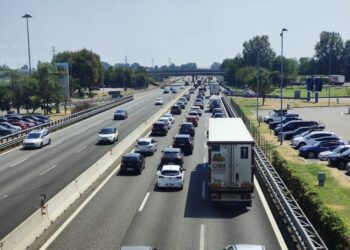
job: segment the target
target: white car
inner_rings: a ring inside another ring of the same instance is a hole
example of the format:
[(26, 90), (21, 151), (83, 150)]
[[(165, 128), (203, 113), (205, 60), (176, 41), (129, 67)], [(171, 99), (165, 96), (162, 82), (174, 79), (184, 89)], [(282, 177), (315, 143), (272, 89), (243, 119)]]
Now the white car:
[(118, 140), (119, 136), (119, 133), (117, 129), (113, 127), (104, 127), (106, 128), (102, 128), (98, 133), (98, 137), (97, 142), (98, 144), (109, 143), (113, 143)]
[(181, 189), (183, 188), (185, 171), (178, 165), (163, 165), (161, 170), (156, 174), (158, 175), (157, 184), (158, 188), (177, 188)]
[(169, 119), (172, 124), (176, 121), (175, 120), (174, 116), (170, 113), (167, 113), (165, 114), (161, 117), (165, 117), (169, 118)]
[(167, 125), (168, 129), (171, 129), (172, 125), (172, 124), (169, 118), (167, 117), (162, 117), (158, 120), (163, 122)]
[(342, 154), (342, 153), (346, 154), (345, 151), (348, 153), (350, 153), (350, 145), (342, 145), (338, 147), (335, 150), (331, 151), (326, 151), (319, 153), (318, 158), (322, 161), (327, 161), (329, 156), (335, 154)]
[(157, 141), (152, 138), (139, 138), (136, 143), (135, 146), (135, 152), (140, 153), (149, 153), (153, 155), (154, 153), (157, 149)]
[(49, 145), (51, 143), (51, 139), (49, 133), (50, 132), (46, 129), (41, 129), (43, 130), (34, 130), (29, 133), (24, 140), (22, 144), (24, 149), (31, 148), (41, 148), (45, 145)]
[(224, 250), (265, 250), (265, 246), (252, 244), (233, 244), (235, 245), (230, 245), (223, 249)]
[(335, 135), (335, 133), (330, 131), (314, 131), (304, 136), (297, 137), (292, 139), (292, 141), (291, 141), (296, 148), (299, 148), (307, 144), (309, 144), (308, 141), (312, 142), (311, 141), (311, 140), (324, 137)]
[(178, 100), (181, 102), (182, 102), (186, 105), (187, 105), (188, 101), (186, 97), (182, 97)]
[(163, 105), (164, 103), (162, 98), (157, 98), (155, 102), (155, 105)]

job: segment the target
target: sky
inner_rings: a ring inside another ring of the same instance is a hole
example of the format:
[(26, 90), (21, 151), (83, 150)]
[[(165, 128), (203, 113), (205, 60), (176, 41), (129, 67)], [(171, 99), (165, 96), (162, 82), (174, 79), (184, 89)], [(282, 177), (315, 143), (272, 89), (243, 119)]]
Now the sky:
[(27, 13), (33, 16), (29, 21), (30, 43), (32, 66), (36, 65), (38, 61), (45, 62), (51, 60), (54, 46), (56, 53), (68, 50), (75, 51), (84, 48), (91, 50), (100, 55), (102, 61), (112, 64), (124, 62), (126, 54), (129, 63), (137, 62), (145, 66), (152, 66), (152, 58), (155, 65), (168, 65), (170, 61), (178, 65), (189, 62), (195, 62), (200, 67), (208, 67), (215, 61), (221, 63), (223, 59), (233, 57), (238, 53), (242, 53), (242, 44), (257, 35), (268, 35), (272, 47), (276, 53), (280, 55), (281, 45), (280, 33), (282, 28), (289, 29), (284, 35), (284, 55), (291, 58), (310, 57), (314, 55), (314, 47), (322, 30), (339, 32), (344, 41), (350, 40), (350, 0), (344, 0), (58, 0), (0, 0), (0, 65), (6, 64), (12, 68), (20, 67), (28, 63), (26, 23), (22, 16)]

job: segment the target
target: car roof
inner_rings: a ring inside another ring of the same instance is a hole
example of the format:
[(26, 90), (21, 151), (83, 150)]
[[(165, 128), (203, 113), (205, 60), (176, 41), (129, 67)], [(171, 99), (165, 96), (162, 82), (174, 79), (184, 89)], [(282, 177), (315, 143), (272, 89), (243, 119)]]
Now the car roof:
[(200, 107), (198, 106), (192, 106), (191, 109), (200, 109)]
[[(189, 134), (176, 134), (175, 138), (191, 138)], [(191, 124), (192, 126), (192, 123)]]
[(170, 148), (166, 148), (162, 151), (165, 152), (181, 152), (181, 150), (182, 149), (178, 148), (168, 147)]
[(162, 167), (162, 171), (166, 170), (170, 170), (171, 172), (171, 170), (175, 171), (173, 170), (178, 171), (180, 171), (181, 167), (178, 165), (163, 165)]
[(132, 152), (133, 153), (127, 153), (123, 154), (123, 158), (134, 157), (139, 157), (140, 155), (140, 153), (136, 153)]
[(182, 122), (181, 125), (193, 125), (192, 122)]
[(145, 138), (139, 138), (138, 141), (146, 141), (151, 142), (153, 138), (145, 137), (147, 138), (143, 137)]
[(43, 129), (39, 130), (33, 130), (28, 134), (33, 133), (44, 133), (42, 132), (47, 131), (47, 129)]
[(236, 250), (265, 250), (265, 246), (252, 244), (233, 244), (235, 245), (230, 245)]
[(165, 124), (165, 122), (163, 121), (159, 121), (159, 120), (153, 123), (154, 124)]
[(116, 112), (121, 111), (125, 112), (127, 110), (125, 109), (117, 109)]
[(175, 107), (179, 107), (179, 105), (173, 105), (172, 108)]
[(193, 119), (197, 119), (197, 117), (193, 115), (188, 115), (187, 114), (186, 119), (188, 118)]

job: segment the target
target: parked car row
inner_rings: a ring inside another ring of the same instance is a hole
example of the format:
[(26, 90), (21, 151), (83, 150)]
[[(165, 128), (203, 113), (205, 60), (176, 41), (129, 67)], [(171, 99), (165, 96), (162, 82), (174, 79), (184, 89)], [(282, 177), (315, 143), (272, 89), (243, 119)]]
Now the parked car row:
[(49, 123), (50, 121), (49, 117), (45, 115), (39, 115), (35, 114), (27, 115), (23, 115), (15, 113), (11, 113), (0, 117), (0, 137), (8, 135), (15, 133), (37, 126)]

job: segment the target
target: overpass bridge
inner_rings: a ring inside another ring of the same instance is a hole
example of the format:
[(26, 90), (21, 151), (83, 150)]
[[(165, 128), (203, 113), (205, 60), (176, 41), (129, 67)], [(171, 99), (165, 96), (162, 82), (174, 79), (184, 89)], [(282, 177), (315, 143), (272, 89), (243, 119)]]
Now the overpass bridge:
[(227, 74), (227, 70), (223, 70), (203, 69), (198, 69), (184, 70), (180, 70), (176, 69), (178, 70), (151, 70), (147, 71), (151, 76), (157, 78), (161, 78), (171, 76), (192, 76), (193, 80), (197, 78), (199, 76), (224, 76), (224, 78)]

